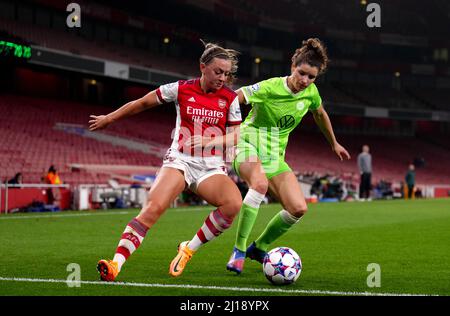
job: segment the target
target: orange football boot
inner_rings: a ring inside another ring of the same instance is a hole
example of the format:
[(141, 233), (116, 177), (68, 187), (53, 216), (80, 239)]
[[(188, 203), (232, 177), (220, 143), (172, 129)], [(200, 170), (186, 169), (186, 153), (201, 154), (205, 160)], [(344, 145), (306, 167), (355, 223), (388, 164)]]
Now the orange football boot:
[(100, 276), (101, 280), (110, 282), (114, 281), (117, 276), (119, 272), (118, 267), (118, 263), (114, 261), (110, 260), (105, 260), (103, 259), (99, 261), (97, 265), (97, 269), (100, 274)]
[(172, 261), (169, 268), (169, 274), (174, 277), (181, 275), (187, 263), (192, 257), (192, 255), (196, 252), (188, 248), (188, 241), (186, 241), (179, 244), (178, 249), (178, 253), (177, 255)]

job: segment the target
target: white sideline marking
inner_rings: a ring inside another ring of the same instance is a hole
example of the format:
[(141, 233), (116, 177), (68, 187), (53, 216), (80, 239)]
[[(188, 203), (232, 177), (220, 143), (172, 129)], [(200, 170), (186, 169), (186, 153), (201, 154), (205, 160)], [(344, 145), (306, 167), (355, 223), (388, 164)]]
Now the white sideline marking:
[[(133, 211), (126, 211), (104, 212), (100, 211), (100, 212), (87, 213), (75, 214), (66, 214), (44, 215), (26, 215), (22, 216), (18, 215), (19, 216), (7, 215), (0, 215), (0, 220), (17, 219), (24, 219), (47, 218), (52, 218), (73, 217), (94, 216), (117, 215), (132, 214), (136, 214), (140, 211), (135, 210)], [(171, 209), (171, 211), (182, 212), (190, 211), (194, 211), (209, 210), (206, 208), (178, 208), (174, 209)]]
[(0, 281), (26, 282), (39, 283), (75, 283), (91, 285), (122, 286), (138, 287), (157, 288), (179, 288), (202, 289), (224, 291), (249, 292), (281, 293), (292, 294), (334, 295), (341, 296), (440, 296), (433, 294), (419, 294), (397, 293), (386, 293), (364, 292), (351, 292), (335, 291), (313, 290), (288, 290), (276, 288), (271, 289), (269, 288), (259, 288), (237, 287), (209, 286), (182, 284), (163, 284), (139, 283), (117, 282), (89, 281), (70, 281), (58, 279), (43, 279), (21, 278), (14, 278), (0, 277)]

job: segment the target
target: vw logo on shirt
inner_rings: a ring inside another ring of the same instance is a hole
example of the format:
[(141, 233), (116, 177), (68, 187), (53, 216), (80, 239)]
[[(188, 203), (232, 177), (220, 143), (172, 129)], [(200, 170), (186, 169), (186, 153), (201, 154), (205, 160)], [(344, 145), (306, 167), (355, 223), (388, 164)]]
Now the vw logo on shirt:
[(291, 115), (286, 115), (281, 118), (280, 119), (277, 123), (277, 127), (278, 127), (281, 129), (287, 129), (291, 127), (295, 124), (295, 118)]

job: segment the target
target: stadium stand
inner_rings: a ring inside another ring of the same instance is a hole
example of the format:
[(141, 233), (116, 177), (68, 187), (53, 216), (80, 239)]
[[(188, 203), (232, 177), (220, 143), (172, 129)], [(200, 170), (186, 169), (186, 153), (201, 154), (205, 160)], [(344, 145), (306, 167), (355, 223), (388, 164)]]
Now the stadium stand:
[[(59, 122), (78, 124), (87, 127), (87, 119), (92, 112), (92, 108), (87, 104), (8, 95), (2, 95), (0, 102), (0, 130), (2, 136), (0, 142), (1, 153), (0, 162), (3, 177), (10, 177), (20, 170), (23, 174), (25, 183), (39, 183), (42, 176), (50, 164), (57, 165), (64, 183), (75, 185), (83, 183), (105, 183), (109, 176), (83, 172), (72, 172), (69, 164), (101, 164), (147, 166), (160, 166), (161, 158), (156, 154), (148, 154), (107, 143), (94, 140), (55, 129), (55, 125)], [(162, 148), (170, 143), (171, 127), (173, 123), (161, 116), (148, 122), (143, 121), (143, 115), (126, 121), (119, 127), (112, 127), (107, 133), (119, 135), (128, 139), (136, 139), (144, 142), (148, 140), (161, 143)], [(106, 112), (108, 109), (100, 107), (95, 110)], [(152, 129), (147, 128), (151, 121)]]
[(96, 41), (94, 42), (71, 33), (46, 27), (35, 25), (5, 19), (0, 20), (0, 30), (8, 31), (33, 44), (68, 52), (78, 55), (86, 55), (98, 58), (134, 65), (138, 65), (161, 70), (174, 72), (188, 76), (196, 73), (195, 63), (191, 61), (168, 57), (153, 53), (151, 51), (122, 46), (108, 41)]
[(450, 102), (449, 98), (450, 94), (450, 89), (446, 88), (438, 89), (439, 90), (428, 88), (423, 88), (419, 89), (408, 89), (408, 93), (413, 96), (418, 100), (422, 101), (422, 103), (426, 105), (427, 108), (431, 108), (436, 110), (440, 110), (447, 111), (450, 109)]
[[(59, 166), (60, 174), (63, 181), (74, 185), (84, 183), (104, 183), (109, 177), (85, 172), (72, 172), (70, 164), (99, 164), (149, 166), (160, 166), (161, 158), (158, 153), (148, 154), (120, 146), (95, 140), (55, 129), (55, 125), (60, 122), (80, 125), (86, 127), (86, 120), (92, 112), (92, 105), (72, 102), (7, 95), (2, 95), (0, 103), (0, 128), (2, 136), (0, 146), (3, 150), (0, 159), (1, 170), (8, 170), (3, 176), (10, 178), (18, 171), (23, 171), (25, 182), (38, 182), (50, 163)], [(401, 181), (404, 171), (404, 166), (419, 156), (425, 159), (427, 167), (417, 170), (419, 182), (425, 184), (444, 184), (450, 182), (450, 171), (450, 166), (446, 165), (442, 166), (441, 161), (450, 161), (450, 154), (448, 149), (412, 138), (389, 139), (385, 137), (355, 136), (340, 135), (341, 142), (349, 148), (351, 153), (355, 158), (362, 143), (370, 143), (374, 160), (374, 181), (385, 179)], [(320, 174), (332, 173), (337, 175), (356, 172), (354, 161), (340, 163), (329, 149), (322, 134), (300, 131), (291, 137), (287, 153), (287, 160), (296, 171), (314, 170)], [(123, 121), (120, 126), (113, 126), (104, 133), (142, 142), (160, 144), (162, 150), (168, 147), (171, 141), (170, 137), (174, 123), (174, 117), (159, 114), (156, 118), (151, 111)], [(95, 111), (107, 112), (109, 108), (96, 106)]]
[[(413, 97), (402, 90), (396, 90), (390, 87), (382, 87), (358, 85), (338, 85), (342, 93), (352, 97), (360, 102), (354, 102), (357, 104), (362, 104), (376, 107), (387, 108), (394, 108), (425, 109), (429, 107), (429, 105), (419, 101), (419, 99)], [(335, 93), (331, 96), (331, 101), (339, 94)]]
[[(421, 157), (427, 162), (423, 168), (417, 168), (417, 178), (420, 184), (448, 184), (450, 180), (450, 166), (446, 164), (441, 163), (450, 159), (449, 149), (410, 137), (389, 138), (385, 137), (373, 136), (339, 135), (341, 142), (345, 144), (354, 159), (360, 151), (362, 144), (370, 144), (371, 151), (373, 158), (373, 182), (375, 183), (381, 180), (388, 180), (392, 182), (401, 182), (404, 176), (405, 166), (413, 161), (415, 157)], [(313, 170), (321, 174), (341, 175), (346, 174), (356, 174), (356, 180), (359, 182), (355, 160), (341, 162), (335, 158), (324, 137), (318, 133), (298, 132), (295, 137), (291, 137), (287, 153), (287, 160), (295, 170), (302, 172)]]
[[(83, 55), (177, 73), (188, 77), (195, 76), (198, 71), (197, 63), (191, 52), (199, 49), (198, 42), (185, 41), (175, 38), (178, 43), (167, 47), (160, 42), (164, 34), (164, 27), (173, 31), (177, 26), (172, 17), (158, 17), (160, 32), (149, 32), (146, 39), (142, 41), (143, 30), (128, 24), (125, 30), (115, 35), (118, 25), (110, 21), (101, 21), (102, 27), (93, 28), (97, 20), (91, 16), (87, 22), (89, 31), (75, 32), (59, 27), (43, 26), (47, 23), (52, 26), (60, 16), (56, 15), (44, 23), (38, 19), (27, 21), (8, 18), (0, 19), (0, 30), (6, 31), (31, 43), (45, 47), (61, 50), (77, 55)], [(446, 110), (450, 107), (445, 102), (445, 90), (438, 94), (422, 89), (406, 86), (400, 89), (391, 86), (394, 77), (383, 78), (381, 86), (374, 86), (375, 77), (366, 72), (360, 79), (367, 78), (365, 83), (361, 83), (357, 75), (352, 83), (328, 74), (327, 84), (322, 87), (334, 102), (356, 104), (362, 106), (378, 106), (392, 108)], [(274, 1), (265, 1), (256, 3), (237, 0), (233, 2), (213, 1), (215, 5), (225, 6), (231, 10), (230, 15), (222, 21), (226, 28), (236, 28), (232, 21), (247, 17), (251, 13), (261, 18), (268, 17), (280, 17), (298, 23), (296, 7), (300, 12), (305, 12), (315, 21), (328, 21), (327, 25), (340, 22), (339, 28), (345, 30), (357, 29), (354, 25), (361, 24), (361, 20), (352, 18), (359, 14), (349, 14), (350, 18), (343, 21), (336, 12), (360, 12), (363, 8), (357, 1), (336, 6), (330, 10), (330, 5), (319, 2), (304, 1), (296, 2), (286, 1), (284, 5), (274, 5)], [(363, 36), (356, 44), (345, 39), (333, 38), (328, 31), (321, 30), (322, 36), (327, 42), (336, 62), (331, 64), (330, 72), (337, 71), (340, 60), (351, 59), (358, 63), (361, 54), (365, 54), (364, 67), (374, 68), (378, 64), (387, 71), (392, 67), (408, 69), (407, 61), (423, 62), (423, 48), (398, 47), (394, 49), (389, 46), (374, 42), (369, 36), (365, 41)], [(248, 62), (249, 52), (257, 50), (262, 43), (267, 46), (267, 36), (277, 38), (278, 47), (286, 50), (282, 54), (286, 60), (290, 57), (286, 54), (294, 49), (295, 38), (280, 31), (276, 32), (270, 30), (263, 36), (258, 32), (254, 38), (242, 35), (231, 35), (233, 40), (242, 45), (249, 44), (250, 48), (243, 51), (242, 59)], [(250, 79), (254, 74), (250, 67), (243, 62), (239, 76), (243, 79), (238, 84), (243, 84), (288, 71), (279, 61), (274, 61), (269, 58), (260, 66), (260, 75)], [(414, 30), (420, 24), (412, 23), (398, 27), (394, 17), (387, 16), (382, 22), (389, 24), (385, 28), (393, 31)], [(195, 22), (186, 32), (199, 35), (201, 23)], [(212, 36), (223, 42), (228, 40), (215, 28), (208, 28), (206, 33), (215, 32), (221, 34)], [(185, 10), (188, 18), (196, 14), (205, 14), (205, 22), (210, 19), (204, 11)], [(422, 17), (421, 23), (429, 29), (440, 29), (435, 25), (429, 25), (428, 19)], [(385, 5), (392, 6), (388, 12), (395, 12), (399, 5), (387, 3)], [(170, 0), (166, 5), (168, 10), (179, 2)], [(122, 6), (115, 14), (122, 16), (127, 15)], [(439, 2), (440, 7), (447, 8), (447, 4)], [(232, 13), (246, 11), (247, 15)], [(386, 66), (386, 60), (395, 64)], [(182, 1), (179, 5), (190, 7)], [(402, 8), (404, 12), (408, 12), (409, 8)], [(416, 81), (420, 79), (414, 78), (410, 81)], [(137, 35), (131, 36), (134, 31)], [(411, 14), (416, 14), (414, 9)], [(425, 35), (419, 32), (414, 33)]]
[[(335, 2), (302, 0), (298, 1), (284, 0), (280, 1), (270, 0), (217, 0), (216, 2), (225, 4), (243, 11), (250, 12), (256, 16), (277, 17), (298, 23), (299, 17), (299, 13), (319, 25), (326, 25), (340, 29), (361, 29), (361, 23), (365, 16), (360, 14), (365, 11), (365, 5), (358, 1)], [(383, 27), (393, 33), (402, 34), (407, 34), (417, 36), (426, 36), (435, 35), (443, 32), (448, 25), (446, 22), (450, 18), (445, 14), (450, 10), (448, 1), (436, 1), (432, 4), (440, 8), (437, 10), (429, 10), (429, 6), (422, 1), (417, 0), (411, 1), (406, 5), (400, 2), (382, 0), (375, 2), (383, 7)], [(398, 19), (397, 12), (402, 12), (402, 19)], [(343, 15), (347, 18), (342, 19)]]

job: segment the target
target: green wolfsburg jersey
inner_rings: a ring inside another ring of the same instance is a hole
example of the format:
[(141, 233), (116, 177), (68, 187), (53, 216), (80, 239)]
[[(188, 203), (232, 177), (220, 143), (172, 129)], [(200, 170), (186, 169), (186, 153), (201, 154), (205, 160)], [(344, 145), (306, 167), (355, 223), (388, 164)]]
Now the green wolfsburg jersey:
[(253, 85), (241, 88), (247, 104), (252, 104), (252, 109), (247, 117), (241, 126), (241, 140), (251, 144), (259, 149), (261, 160), (269, 159), (272, 160), (280, 156), (284, 157), (289, 135), (292, 132), (309, 110), (315, 110), (319, 108), (322, 102), (316, 85), (313, 83), (304, 90), (294, 94), (287, 85), (287, 77), (275, 77), (258, 83)]

